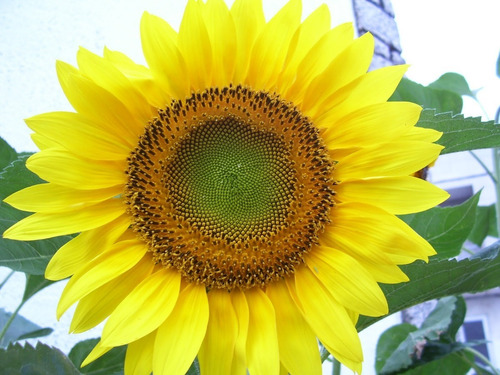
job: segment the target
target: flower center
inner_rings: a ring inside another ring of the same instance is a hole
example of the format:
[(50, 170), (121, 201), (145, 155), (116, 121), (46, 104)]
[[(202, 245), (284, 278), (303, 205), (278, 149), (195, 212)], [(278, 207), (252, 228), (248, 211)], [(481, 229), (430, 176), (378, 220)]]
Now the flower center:
[(163, 175), (165, 185), (170, 193), (173, 207), (180, 216), (203, 234), (215, 238), (222, 238), (229, 242), (239, 242), (258, 237), (269, 237), (277, 232), (284, 225), (293, 195), (294, 185), (294, 169), (290, 162), (289, 151), (283, 141), (274, 133), (253, 127), (232, 115), (207, 120), (187, 134), (179, 143), (165, 167)]
[(297, 266), (303, 263), (302, 257), (315, 245), (328, 220), (329, 209), (333, 204), (332, 162), (317, 130), (311, 122), (294, 107), (277, 96), (238, 86), (220, 89), (213, 88), (194, 95), (183, 101), (175, 100), (149, 123), (136, 148), (129, 157), (128, 182), (125, 191), (125, 198), (132, 221), (132, 227), (148, 245), (156, 262), (166, 267), (175, 267), (190, 282), (203, 283), (209, 288), (242, 289), (265, 285), (292, 273)]

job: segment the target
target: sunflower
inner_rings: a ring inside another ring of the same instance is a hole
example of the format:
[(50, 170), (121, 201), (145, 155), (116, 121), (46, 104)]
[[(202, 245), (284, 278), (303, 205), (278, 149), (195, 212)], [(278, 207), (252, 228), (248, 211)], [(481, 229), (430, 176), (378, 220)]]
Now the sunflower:
[(411, 175), (436, 159), (442, 147), (434, 143), (441, 133), (415, 126), (421, 107), (408, 102), (387, 102), (406, 70), (406, 66), (389, 67), (367, 73), (375, 43), (370, 33), (355, 39), (351, 23), (332, 28), (328, 8), (322, 5), (301, 23), (301, 1), (291, 0), (267, 23), (259, 0), (236, 0), (229, 10), (222, 0), (189, 1), (178, 32), (162, 19), (145, 12), (141, 22), (142, 47), (148, 67), (135, 63), (121, 53), (105, 49), (102, 58), (82, 48), (77, 54), (78, 69), (59, 61), (56, 68), (62, 88), (76, 112), (51, 112), (26, 120), (41, 151), (28, 158), (27, 167), (47, 182), (13, 193), (6, 201), (18, 209), (36, 212), (5, 231), (6, 239), (34, 240), (75, 233), (80, 233), (55, 253), (45, 272), (51, 281), (71, 277), (56, 308), (58, 317), (77, 302), (70, 330), (78, 334), (106, 320), (100, 341), (84, 362), (89, 363), (116, 346), (126, 345), (125, 374), (184, 374), (197, 355), (202, 374), (321, 374), (318, 339), (339, 361), (360, 373), (363, 354), (355, 326), (359, 314), (378, 317), (388, 312), (387, 300), (377, 283), (399, 283), (408, 279), (398, 266), (434, 255), (433, 248), (395, 215), (423, 211), (446, 199), (444, 191)]

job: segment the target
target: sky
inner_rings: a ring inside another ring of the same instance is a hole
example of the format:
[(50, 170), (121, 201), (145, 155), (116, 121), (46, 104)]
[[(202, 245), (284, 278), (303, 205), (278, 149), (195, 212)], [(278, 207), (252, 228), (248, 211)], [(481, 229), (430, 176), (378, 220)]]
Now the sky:
[[(408, 77), (422, 84), (430, 83), (446, 72), (455, 72), (463, 75), (473, 90), (481, 89), (477, 95), (489, 118), (493, 119), (496, 110), (500, 104), (500, 80), (495, 73), (496, 60), (500, 51), (500, 32), (498, 28), (500, 13), (500, 0), (392, 0), (396, 16), (404, 58), (411, 66), (408, 72)], [(484, 115), (483, 110), (467, 97), (464, 101), (464, 114), (472, 116)]]

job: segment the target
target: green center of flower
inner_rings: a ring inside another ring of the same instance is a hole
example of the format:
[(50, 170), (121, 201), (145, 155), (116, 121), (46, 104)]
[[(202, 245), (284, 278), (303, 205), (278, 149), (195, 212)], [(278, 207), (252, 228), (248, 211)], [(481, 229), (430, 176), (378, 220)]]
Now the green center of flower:
[(315, 246), (329, 219), (329, 212), (334, 203), (334, 183), (331, 178), (333, 164), (316, 127), (292, 105), (271, 94), (238, 87), (212, 88), (183, 100), (173, 101), (150, 122), (128, 160), (128, 180), (124, 195), (132, 221), (132, 227), (148, 245), (156, 264), (177, 269), (186, 281), (203, 284), (208, 288), (243, 289), (266, 285), (294, 273), (296, 268), (304, 263), (303, 256)]
[(180, 142), (165, 169), (165, 177), (164, 182), (171, 194), (173, 206), (180, 216), (204, 234), (230, 241), (237, 241), (258, 236), (268, 237), (276, 233), (285, 221), (293, 193), (294, 170), (291, 164), (288, 150), (282, 140), (274, 133), (253, 127), (232, 116), (211, 119), (193, 130)]

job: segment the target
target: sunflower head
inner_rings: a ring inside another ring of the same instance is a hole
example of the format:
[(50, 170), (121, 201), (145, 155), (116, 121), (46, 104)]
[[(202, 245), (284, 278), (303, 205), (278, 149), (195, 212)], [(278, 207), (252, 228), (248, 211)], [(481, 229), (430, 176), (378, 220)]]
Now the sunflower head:
[(350, 23), (331, 28), (328, 8), (323, 5), (301, 22), (301, 2), (292, 0), (267, 22), (259, 0), (236, 0), (229, 10), (222, 0), (189, 1), (178, 32), (158, 17), (145, 13), (141, 22), (141, 39), (148, 67), (136, 64), (122, 54), (106, 49), (102, 58), (83, 49), (78, 52), (78, 69), (61, 62), (57, 66), (61, 86), (76, 111), (47, 113), (26, 120), (41, 151), (28, 159), (27, 167), (48, 182), (13, 194), (5, 200), (16, 208), (36, 212), (7, 230), (4, 237), (30, 241), (70, 233), (81, 233), (56, 252), (45, 271), (48, 279), (71, 277), (59, 301), (58, 316), (78, 302), (71, 328), (75, 333), (89, 329), (107, 319), (100, 342), (84, 363), (88, 363), (115, 346), (128, 344), (125, 374), (184, 374), (197, 355), (202, 374), (220, 374), (321, 374), (321, 365), (316, 338), (340, 361), (359, 373), (363, 357), (355, 326), (359, 314), (378, 316), (388, 312), (387, 302), (377, 282), (398, 283), (408, 279), (397, 266), (435, 254), (431, 246), (394, 215), (423, 211), (446, 199), (446, 193), (412, 175), (436, 159), (442, 147), (433, 143), (441, 136), (432, 130), (415, 127), (421, 108), (408, 102), (387, 102), (407, 67), (390, 67), (367, 73), (373, 52), (373, 37), (368, 33), (355, 40)]
[(318, 243), (334, 201), (333, 181), (331, 177), (333, 165), (317, 128), (290, 103), (264, 92), (255, 92), (241, 86), (209, 89), (182, 101), (175, 101), (150, 122), (129, 159), (128, 179), (125, 194), (134, 228), (152, 251), (155, 261), (168, 268), (175, 267), (191, 282), (204, 284), (207, 288), (244, 289), (266, 285), (294, 272), (295, 266), (303, 264), (303, 255)]

